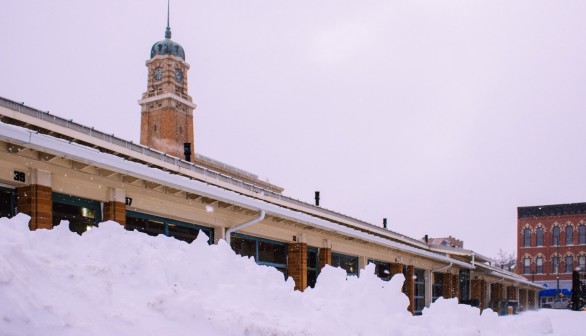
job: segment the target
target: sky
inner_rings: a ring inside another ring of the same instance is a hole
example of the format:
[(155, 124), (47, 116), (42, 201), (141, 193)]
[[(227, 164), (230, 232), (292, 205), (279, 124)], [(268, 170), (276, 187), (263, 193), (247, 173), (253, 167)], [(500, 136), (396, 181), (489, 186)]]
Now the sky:
[[(585, 202), (584, 175), (586, 168), (583, 134), (586, 121), (586, 1), (518, 0), (474, 1), (322, 0), (318, 1), (230, 0), (202, 1), (172, 0), (170, 24), (174, 40), (185, 48), (190, 93), (198, 107), (195, 112), (195, 151), (248, 171), (285, 188), (284, 194), (313, 204), (314, 191), (321, 191), (321, 206), (380, 226), (387, 217), (390, 229), (415, 238), (454, 236), (464, 241), (464, 247), (495, 257), (499, 249), (516, 252), (518, 206)], [(26, 0), (6, 2), (0, 14), (0, 67), (0, 95), (138, 143), (141, 110), (137, 102), (147, 86), (147, 61), (152, 44), (164, 38), (167, 3), (163, 0), (138, 0), (87, 2), (67, 0)]]
[(326, 266), (321, 270), (314, 288), (308, 288), (303, 292), (295, 291), (293, 279), (283, 280), (283, 274), (273, 267), (257, 265), (253, 259), (236, 255), (226, 242), (221, 241), (216, 245), (208, 245), (205, 235), (201, 234), (190, 244), (161, 235), (154, 237), (142, 233), (126, 231), (119, 223), (108, 221), (80, 236), (70, 230), (64, 221), (52, 230), (29, 231), (27, 224), (31, 217), (21, 214), (9, 219), (0, 217), (0, 335), (65, 336), (84, 335), (224, 335), (286, 336), (305, 335), (408, 335), (412, 336), (475, 335), (490, 336), (505, 335), (528, 336), (538, 335), (573, 336), (582, 334), (586, 326), (585, 311), (544, 309), (500, 317), (489, 308), (482, 311), (453, 299), (439, 298), (416, 317), (407, 311), (409, 300), (402, 290), (404, 274), (394, 275), (390, 281), (383, 281), (374, 274), (375, 264), (366, 265), (359, 277), (348, 276), (343, 269)]

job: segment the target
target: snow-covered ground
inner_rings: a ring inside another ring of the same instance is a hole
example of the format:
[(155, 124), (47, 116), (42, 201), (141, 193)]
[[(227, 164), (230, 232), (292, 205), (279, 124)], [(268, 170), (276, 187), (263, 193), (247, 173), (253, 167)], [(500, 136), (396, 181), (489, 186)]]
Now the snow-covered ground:
[(294, 291), (292, 281), (284, 281), (281, 273), (272, 268), (255, 265), (255, 261), (236, 255), (224, 242), (209, 247), (203, 234), (191, 244), (162, 236), (154, 237), (125, 230), (116, 222), (105, 222), (81, 236), (70, 232), (65, 224), (50, 230), (28, 231), (28, 216), (20, 214), (12, 219), (0, 218), (0, 335), (298, 335), (583, 335), (586, 329), (586, 312), (543, 310), (503, 318), (486, 309), (480, 316), (478, 309), (457, 304), (456, 300), (439, 300), (423, 312), (423, 316), (413, 317), (406, 310), (409, 301), (400, 291), (404, 277), (398, 274), (388, 283), (375, 278), (371, 265), (359, 277), (346, 277), (345, 271), (327, 266), (320, 274), (316, 287), (302, 293)]

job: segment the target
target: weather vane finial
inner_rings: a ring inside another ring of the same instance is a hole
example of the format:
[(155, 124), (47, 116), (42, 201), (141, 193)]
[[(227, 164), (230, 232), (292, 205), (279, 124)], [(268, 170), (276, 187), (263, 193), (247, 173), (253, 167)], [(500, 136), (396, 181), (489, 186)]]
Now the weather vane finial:
[(165, 33), (165, 38), (171, 39), (171, 31), (169, 23), (170, 4), (170, 0), (168, 0), (168, 6), (167, 25)]

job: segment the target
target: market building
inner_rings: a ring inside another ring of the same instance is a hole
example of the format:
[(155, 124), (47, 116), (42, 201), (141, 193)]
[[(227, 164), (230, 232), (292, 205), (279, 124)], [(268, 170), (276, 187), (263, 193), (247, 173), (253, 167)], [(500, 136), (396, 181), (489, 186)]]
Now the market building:
[(326, 265), (344, 268), (349, 275), (360, 275), (367, 263), (375, 263), (378, 277), (387, 280), (399, 272), (405, 275), (404, 291), (410, 301), (409, 311), (417, 315), (437, 297), (453, 298), (483, 308), (502, 308), (503, 302), (514, 302), (522, 310), (536, 307), (537, 291), (542, 287), (519, 275), (490, 266), (488, 258), (454, 244), (431, 244), (349, 216), (285, 196), (283, 188), (258, 179), (256, 175), (199, 154), (193, 141), (195, 105), (187, 90), (188, 66), (184, 49), (172, 39), (168, 23), (164, 40), (154, 43), (146, 64), (148, 69), (147, 88), (139, 102), (141, 109), (141, 145), (5, 98), (0, 98), (0, 214), (8, 217), (20, 212), (31, 215), (30, 230), (50, 229), (67, 220), (70, 230), (82, 234), (103, 221), (114, 220), (129, 230), (151, 235), (159, 235), (190, 242), (203, 232), (211, 245), (225, 239), (240, 255), (253, 257), (258, 264), (272, 266), (294, 280), (296, 289), (301, 290), (314, 285), (321, 269)]
[(555, 296), (568, 296), (572, 288), (572, 271), (579, 269), (586, 272), (586, 203), (547, 205), (518, 207), (517, 238), (518, 273), (535, 283), (545, 286), (548, 290), (542, 292), (539, 304), (543, 305), (553, 301)]

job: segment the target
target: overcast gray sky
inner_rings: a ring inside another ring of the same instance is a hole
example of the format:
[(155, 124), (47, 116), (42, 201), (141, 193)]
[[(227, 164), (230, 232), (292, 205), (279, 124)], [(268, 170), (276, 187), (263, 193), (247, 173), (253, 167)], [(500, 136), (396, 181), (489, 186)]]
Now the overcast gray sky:
[[(195, 116), (195, 151), (249, 171), (285, 188), (285, 194), (312, 203), (314, 190), (322, 191), (322, 206), (379, 225), (386, 216), (391, 229), (412, 237), (451, 235), (464, 240), (466, 247), (493, 257), (500, 248), (516, 251), (516, 206), (584, 202), (586, 99), (586, 1), (507, 0), (499, 1), (462, 1), (234, 0), (195, 1), (173, 0), (170, 7), (173, 38), (185, 48), (189, 70), (189, 91), (198, 106)], [(147, 75), (146, 63), (152, 44), (163, 38), (166, 21), (166, 0), (108, 1), (22, 0), (4, 2), (0, 14), (0, 95), (136, 142), (139, 138), (140, 108), (137, 101), (146, 89)]]

